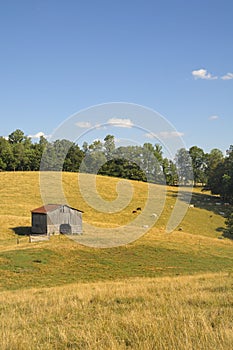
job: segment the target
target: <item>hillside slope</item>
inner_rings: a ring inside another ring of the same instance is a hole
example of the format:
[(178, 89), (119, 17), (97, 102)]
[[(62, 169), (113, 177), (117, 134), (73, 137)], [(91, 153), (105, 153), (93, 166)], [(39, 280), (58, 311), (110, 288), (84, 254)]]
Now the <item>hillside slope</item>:
[[(38, 172), (18, 172), (0, 173), (1, 187), (0, 220), (0, 265), (1, 273), (0, 286), (1, 290), (10, 289), (26, 288), (38, 286), (53, 286), (67, 283), (139, 277), (146, 277), (182, 275), (204, 272), (231, 271), (233, 266), (233, 242), (228, 239), (218, 239), (224, 226), (224, 217), (218, 213), (224, 208), (216, 205), (217, 198), (201, 193), (198, 189), (193, 192), (192, 202), (195, 208), (190, 208), (179, 227), (181, 231), (177, 230), (169, 234), (164, 231), (176, 199), (176, 189), (167, 187), (165, 206), (156, 224), (146, 234), (136, 241), (125, 246), (105, 249), (87, 247), (76, 243), (64, 236), (54, 236), (48, 242), (30, 243), (26, 234), (30, 232), (30, 210), (43, 204), (40, 197), (39, 176)], [(84, 235), (85, 233), (85, 222), (100, 227), (121, 225), (132, 219), (132, 212), (137, 206), (143, 209), (146, 200), (147, 184), (135, 181), (130, 182), (133, 187), (133, 196), (127, 207), (119, 213), (111, 214), (102, 213), (88, 205), (81, 196), (77, 184), (77, 174), (71, 173), (63, 173), (63, 186), (69, 204), (84, 211)], [(98, 176), (96, 186), (101, 196), (108, 200), (112, 200), (117, 197), (116, 186), (120, 179)], [(93, 175), (87, 175), (87, 180)]]

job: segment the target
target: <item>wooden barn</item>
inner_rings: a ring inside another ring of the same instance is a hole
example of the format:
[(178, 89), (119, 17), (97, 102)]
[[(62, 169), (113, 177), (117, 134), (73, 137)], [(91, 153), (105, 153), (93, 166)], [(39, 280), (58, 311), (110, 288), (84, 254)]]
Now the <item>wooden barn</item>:
[(35, 209), (31, 211), (32, 219), (32, 225), (31, 232), (34, 234), (48, 234), (46, 235), (55, 234), (82, 234), (82, 211), (78, 210), (67, 205), (59, 204), (49, 204)]

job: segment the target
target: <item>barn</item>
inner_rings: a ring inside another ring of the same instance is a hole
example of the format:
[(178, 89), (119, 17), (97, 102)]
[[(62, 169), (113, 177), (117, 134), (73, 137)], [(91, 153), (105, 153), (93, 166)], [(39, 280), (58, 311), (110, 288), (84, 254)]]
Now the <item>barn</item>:
[(71, 207), (67, 205), (63, 204), (47, 204), (31, 211), (31, 217), (32, 223), (31, 232), (34, 234), (48, 234), (46, 235), (55, 234), (82, 234), (82, 211)]

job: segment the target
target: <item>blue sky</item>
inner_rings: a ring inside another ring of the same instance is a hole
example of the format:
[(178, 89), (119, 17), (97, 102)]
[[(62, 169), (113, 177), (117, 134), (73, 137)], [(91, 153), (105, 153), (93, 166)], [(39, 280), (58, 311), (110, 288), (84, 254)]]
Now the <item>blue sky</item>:
[[(84, 1), (74, 0), (64, 1), (44, 0), (36, 1), (0, 1), (0, 42), (1, 46), (0, 65), (0, 109), (1, 123), (0, 134), (5, 136), (17, 128), (22, 129), (28, 136), (42, 132), (48, 135), (69, 116), (81, 110), (97, 104), (115, 101), (135, 103), (154, 109), (170, 121), (182, 136), (187, 147), (198, 145), (206, 151), (216, 147), (225, 151), (233, 141), (232, 135), (233, 125), (233, 4), (232, 0), (160, 1), (136, 0), (114, 1), (100, 0)], [(118, 127), (116, 131), (116, 137), (123, 137), (130, 128)], [(135, 141), (140, 143), (152, 141), (139, 138)], [(92, 137), (98, 138), (98, 133)]]

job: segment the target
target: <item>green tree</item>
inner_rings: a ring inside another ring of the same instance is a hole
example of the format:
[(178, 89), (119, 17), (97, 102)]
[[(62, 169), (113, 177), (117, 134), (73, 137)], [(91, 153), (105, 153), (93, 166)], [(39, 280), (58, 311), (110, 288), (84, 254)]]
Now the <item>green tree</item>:
[(13, 144), (20, 143), (22, 143), (25, 137), (24, 132), (19, 129), (17, 129), (11, 133), (8, 137), (8, 141)]
[(69, 149), (66, 156), (63, 166), (63, 170), (66, 171), (74, 172), (78, 172), (82, 161), (84, 157), (84, 153), (79, 147), (79, 146), (73, 143)]
[(168, 185), (172, 186), (177, 185), (178, 181), (178, 175), (177, 171), (176, 166), (173, 162), (173, 161), (166, 158), (164, 158), (163, 161), (163, 171), (165, 178), (167, 186)]
[(179, 183), (185, 185), (191, 184), (189, 183), (193, 181), (192, 163), (189, 154), (189, 152), (184, 148), (182, 148), (177, 152), (175, 160), (177, 169)]
[(200, 148), (196, 146), (194, 146), (189, 149), (189, 154), (191, 158), (192, 162), (193, 175), (194, 183), (195, 187), (198, 184), (205, 184), (207, 180), (206, 172), (205, 171), (207, 166), (206, 163), (206, 157), (204, 152), (203, 149)]
[(104, 145), (105, 155), (107, 160), (110, 160), (112, 156), (115, 149), (115, 145), (114, 136), (112, 135), (107, 135), (104, 139)]
[(0, 137), (0, 169), (3, 170), (12, 170), (11, 167), (11, 165), (13, 158), (12, 148), (8, 141), (3, 137)]
[(233, 234), (233, 213), (231, 210), (231, 213), (230, 211), (226, 220), (227, 230), (232, 236)]

